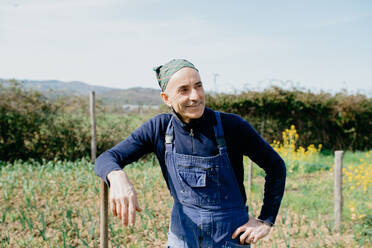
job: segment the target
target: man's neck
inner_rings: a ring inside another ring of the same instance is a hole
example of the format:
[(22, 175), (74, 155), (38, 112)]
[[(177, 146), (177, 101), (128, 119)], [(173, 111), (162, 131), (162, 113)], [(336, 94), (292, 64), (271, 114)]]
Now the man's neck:
[(182, 118), (180, 114), (179, 114), (172, 108), (171, 107), (172, 111), (172, 112), (175, 116), (183, 125), (188, 126), (192, 126), (198, 122), (202, 119), (206, 111), (206, 109), (204, 109), (204, 111), (201, 117), (194, 119), (188, 119), (188, 121), (186, 121)]

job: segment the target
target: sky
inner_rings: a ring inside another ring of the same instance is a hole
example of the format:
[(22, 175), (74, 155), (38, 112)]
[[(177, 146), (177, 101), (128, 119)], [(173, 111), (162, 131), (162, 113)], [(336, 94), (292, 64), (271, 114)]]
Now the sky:
[(366, 0), (345, 1), (341, 0), (243, 1), (219, 1), (115, 0), (0, 0), (0, 78), (7, 79), (81, 81), (91, 84), (118, 88), (143, 87), (158, 88), (153, 68), (175, 58), (184, 58), (189, 60), (198, 68), (206, 90), (222, 92), (239, 92), (244, 90), (259, 89), (274, 85), (286, 88), (296, 87), (316, 92), (321, 91), (335, 92), (345, 89), (350, 93), (362, 93), (372, 96), (372, 1)]

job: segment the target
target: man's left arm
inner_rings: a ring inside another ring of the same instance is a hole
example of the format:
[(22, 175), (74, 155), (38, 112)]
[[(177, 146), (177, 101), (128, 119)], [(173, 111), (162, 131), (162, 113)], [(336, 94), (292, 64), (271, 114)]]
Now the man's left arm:
[(271, 227), (275, 222), (284, 192), (286, 176), (286, 169), (284, 161), (278, 154), (257, 132), (248, 122), (237, 116), (239, 124), (235, 130), (239, 130), (238, 134), (239, 138), (239, 146), (242, 150), (242, 154), (246, 155), (254, 162), (264, 170), (266, 174), (265, 178), (264, 195), (263, 203), (259, 217), (255, 220), (252, 216), (249, 222), (237, 229), (234, 233), (233, 238), (235, 238), (239, 233), (244, 232), (240, 237), (241, 243), (255, 243), (260, 239), (267, 235), (270, 231)]

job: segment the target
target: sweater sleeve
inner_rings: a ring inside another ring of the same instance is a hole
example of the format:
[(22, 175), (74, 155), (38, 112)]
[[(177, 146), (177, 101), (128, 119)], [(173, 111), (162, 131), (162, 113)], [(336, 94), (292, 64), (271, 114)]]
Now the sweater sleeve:
[(265, 179), (263, 204), (258, 219), (274, 224), (279, 210), (285, 187), (286, 175), (286, 169), (284, 161), (279, 155), (257, 132), (247, 121), (239, 117), (241, 119), (239, 137), (242, 141), (242, 153), (250, 158), (254, 162), (264, 170), (266, 174)]
[(94, 169), (96, 174), (104, 180), (107, 185), (109, 185), (107, 178), (107, 176), (111, 171), (123, 169), (126, 165), (136, 161), (144, 155), (153, 151), (154, 149), (154, 137), (156, 137), (155, 130), (155, 117), (143, 124), (138, 128), (126, 139), (121, 142), (110, 149), (101, 154), (96, 160)]

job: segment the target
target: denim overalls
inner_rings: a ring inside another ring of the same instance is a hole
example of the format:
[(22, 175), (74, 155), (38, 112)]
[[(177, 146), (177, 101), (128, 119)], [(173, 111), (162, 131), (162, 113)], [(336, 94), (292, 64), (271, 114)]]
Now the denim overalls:
[(170, 191), (174, 199), (167, 245), (166, 247), (173, 248), (194, 248), (201, 247), (206, 248), (251, 247), (248, 245), (239, 245), (239, 238), (232, 240), (232, 233), (240, 226), (244, 224), (248, 221), (248, 211), (242, 199), (241, 193), (233, 170), (228, 157), (220, 116), (220, 112), (215, 112), (217, 123), (214, 127), (214, 131), (219, 150), (219, 154), (214, 156), (204, 157), (181, 154), (176, 153), (174, 144), (174, 138), (173, 117), (171, 118), (166, 131), (166, 148), (165, 159), (168, 172), (168, 179)]

